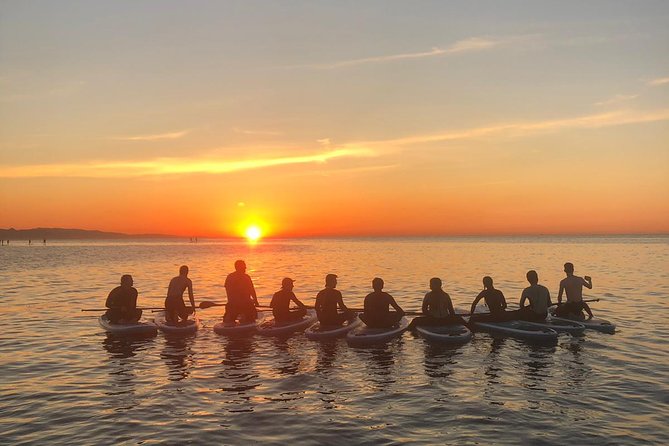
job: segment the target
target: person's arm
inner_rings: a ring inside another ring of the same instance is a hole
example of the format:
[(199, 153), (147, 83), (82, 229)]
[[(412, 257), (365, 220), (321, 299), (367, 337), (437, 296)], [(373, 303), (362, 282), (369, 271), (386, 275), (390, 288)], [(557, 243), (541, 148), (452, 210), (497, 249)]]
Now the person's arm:
[(256, 291), (253, 284), (252, 280), (251, 280), (249, 275), (248, 277), (247, 275), (250, 286), (250, 293), (253, 299), (255, 307), (260, 306), (259, 302), (258, 301)]
[(292, 295), (290, 299), (300, 308), (306, 309), (306, 306), (296, 297), (295, 293), (291, 292)]
[(483, 296), (483, 292), (484, 291), (480, 292), (472, 303), (470, 313), (473, 314), (475, 313), (476, 306)]
[(115, 294), (113, 289), (108, 295), (108, 296), (105, 303), (106, 308), (110, 308), (111, 309), (115, 303)]
[(502, 302), (502, 307), (501, 305), (502, 310), (506, 310), (507, 306), (507, 303), (505, 298), (502, 292), (500, 290), (500, 294)]
[(132, 292), (130, 296), (129, 303), (130, 310), (135, 310), (137, 306), (137, 302), (138, 294), (137, 290), (134, 288), (132, 288)]
[(583, 283), (586, 288), (591, 289), (592, 289), (593, 285), (592, 284), (592, 280), (590, 276), (584, 276), (584, 283)]
[(338, 299), (337, 304), (339, 308), (343, 311), (347, 311), (348, 309), (343, 301), (343, 297), (340, 291), (338, 294)]
[(559, 305), (560, 304), (562, 303), (562, 297), (564, 290), (564, 285), (562, 281), (561, 280), (559, 287), (559, 291), (557, 299)]
[(551, 299), (550, 292), (547, 287), (546, 290), (548, 301), (548, 307), (554, 306), (553, 305)]
[(390, 304), (397, 312), (403, 316), (405, 313), (403, 309), (399, 306), (393, 297), (389, 295), (390, 299)]
[(189, 297), (190, 302), (193, 310), (193, 314), (195, 314), (195, 306), (193, 288), (192, 281), (189, 279), (188, 278), (187, 286)]
[(424, 315), (427, 315), (428, 313), (429, 306), (430, 302), (430, 293), (426, 293), (422, 303), (422, 308), (421, 310)]
[(451, 316), (456, 316), (455, 310), (453, 306), (452, 301), (449, 295), (446, 292), (447, 303), (448, 311)]
[(521, 309), (524, 308), (527, 297), (527, 296), (524, 290), (521, 294), (520, 303), (519, 301), (519, 306)]
[(322, 303), (322, 296), (321, 292), (319, 292), (316, 297), (314, 306), (318, 318), (321, 319)]

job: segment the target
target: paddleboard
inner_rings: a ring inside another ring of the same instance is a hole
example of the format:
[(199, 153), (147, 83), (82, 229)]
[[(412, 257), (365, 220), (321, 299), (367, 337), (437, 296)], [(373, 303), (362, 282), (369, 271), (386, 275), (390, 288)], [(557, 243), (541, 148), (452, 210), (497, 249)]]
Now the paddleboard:
[(408, 328), (409, 322), (406, 317), (402, 317), (398, 324), (390, 328), (370, 328), (363, 324), (347, 333), (346, 339), (349, 344), (356, 345), (362, 345), (386, 342), (400, 335)]
[(550, 317), (543, 322), (523, 321), (526, 324), (532, 325), (538, 327), (550, 328), (558, 332), (568, 333), (572, 335), (581, 335), (584, 333), (585, 327), (582, 323), (576, 321), (568, 320), (564, 320)]
[(554, 329), (543, 327), (538, 327), (522, 321), (513, 320), (515, 321), (497, 322), (475, 322), (474, 327), (481, 330), (496, 334), (500, 334), (528, 340), (543, 341), (556, 341), (558, 337), (558, 333)]
[(569, 318), (565, 318), (552, 316), (551, 319), (555, 321), (576, 322), (583, 325), (585, 329), (595, 330), (606, 333), (611, 334), (615, 333), (616, 329), (616, 325), (607, 320), (598, 318), (594, 318), (589, 320), (585, 319)]
[(216, 323), (213, 327), (214, 332), (220, 335), (245, 335), (252, 334), (256, 332), (259, 324), (259, 319), (255, 319), (257, 320), (247, 323), (240, 323), (236, 321), (234, 324), (229, 325), (223, 322)]
[(189, 319), (184, 323), (174, 324), (166, 322), (165, 313), (161, 311), (157, 313), (154, 319), (154, 322), (160, 330), (167, 334), (186, 335), (196, 333), (199, 329), (201, 324), (199, 319), (196, 315), (194, 318)]
[(286, 323), (277, 324), (272, 315), (263, 319), (258, 326), (257, 330), (259, 334), (267, 336), (277, 336), (290, 334), (296, 331), (304, 330), (313, 324), (317, 321), (317, 316), (315, 310), (308, 310), (306, 316), (299, 320)]
[(98, 318), (99, 325), (109, 333), (124, 335), (157, 335), (157, 328), (155, 324), (148, 322), (139, 322), (123, 324), (115, 323), (110, 322), (104, 314)]
[(457, 344), (466, 343), (472, 339), (472, 332), (466, 326), (460, 325), (444, 325), (440, 326), (417, 326), (416, 331), (425, 339), (431, 342), (435, 342)]
[(351, 330), (362, 324), (362, 322), (356, 315), (343, 323), (341, 326), (332, 326), (322, 325), (318, 322), (306, 330), (305, 334), (308, 339), (315, 340), (331, 339), (341, 337), (347, 334)]

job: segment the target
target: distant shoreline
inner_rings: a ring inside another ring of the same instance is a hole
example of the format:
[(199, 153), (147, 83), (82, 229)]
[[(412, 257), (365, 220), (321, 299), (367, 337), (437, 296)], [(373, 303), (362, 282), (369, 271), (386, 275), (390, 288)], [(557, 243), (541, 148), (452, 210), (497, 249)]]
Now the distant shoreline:
[[(42, 228), (20, 229), (9, 228), (11, 229), (0, 229), (0, 240), (32, 240), (36, 241), (49, 240), (110, 240), (155, 239), (217, 240), (236, 240), (242, 237), (218, 236), (184, 236), (168, 234), (132, 234), (94, 230), (59, 228)], [(566, 238), (580, 238), (593, 237), (597, 238), (616, 237), (667, 237), (669, 233), (615, 233), (607, 234), (601, 233), (587, 234), (564, 233), (554, 234), (546, 233), (544, 234), (442, 234), (408, 235), (310, 235), (298, 237), (294, 236), (268, 237), (264, 240), (317, 239), (413, 239), (446, 238), (519, 238), (525, 237), (532, 238), (549, 238), (553, 237)]]

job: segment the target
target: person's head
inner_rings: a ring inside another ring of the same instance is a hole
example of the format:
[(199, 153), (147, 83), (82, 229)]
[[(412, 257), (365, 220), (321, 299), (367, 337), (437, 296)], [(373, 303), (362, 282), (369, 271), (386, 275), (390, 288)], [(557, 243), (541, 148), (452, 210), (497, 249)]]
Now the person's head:
[(285, 290), (290, 291), (293, 289), (294, 285), (293, 286), (294, 280), (292, 279), (287, 277), (282, 280), (282, 289)]
[(489, 276), (485, 276), (482, 281), (483, 283), (484, 289), (492, 289), (493, 287), (493, 279)]
[(531, 285), (536, 285), (538, 282), (538, 275), (536, 271), (535, 270), (531, 270), (526, 273), (526, 277), (528, 281)]
[(564, 272), (568, 274), (568, 275), (572, 275), (574, 272), (574, 265), (570, 262), (568, 262), (564, 264)]
[(432, 291), (436, 291), (442, 288), (442, 282), (440, 278), (435, 277), (430, 279), (430, 288)]
[(380, 278), (377, 277), (372, 280), (372, 288), (376, 291), (380, 291), (383, 289), (384, 285), (384, 281)]
[(246, 271), (246, 265), (244, 261), (242, 260), (237, 260), (234, 264), (235, 270), (238, 272), (242, 272), (242, 273)]
[(188, 275), (189, 269), (187, 265), (182, 265), (179, 270), (179, 275), (184, 276), (184, 277)]
[(339, 277), (335, 274), (327, 274), (325, 278), (325, 286), (328, 288), (335, 288), (337, 284), (337, 277)]
[(133, 279), (131, 275), (127, 274), (121, 276), (121, 281), (120, 279), (121, 286), (129, 287), (133, 286)]

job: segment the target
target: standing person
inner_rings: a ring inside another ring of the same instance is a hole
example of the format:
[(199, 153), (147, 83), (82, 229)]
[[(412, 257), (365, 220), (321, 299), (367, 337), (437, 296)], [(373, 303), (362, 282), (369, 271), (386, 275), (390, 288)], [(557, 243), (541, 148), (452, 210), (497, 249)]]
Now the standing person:
[[(592, 289), (592, 279), (588, 276), (580, 277), (574, 275), (574, 266), (571, 262), (564, 263), (564, 271), (567, 277), (560, 282), (558, 297), (558, 307), (555, 314), (560, 317), (574, 317), (583, 318), (582, 310), (585, 310), (588, 314), (588, 319), (593, 319), (593, 314), (589, 306), (582, 300), (582, 290), (584, 285), (587, 289)], [(566, 303), (562, 305), (562, 298), (563, 292), (566, 292)]]
[(239, 315), (244, 323), (249, 323), (256, 320), (257, 316), (257, 311), (255, 307), (259, 306), (255, 289), (250, 277), (246, 272), (246, 263), (242, 260), (237, 260), (234, 265), (236, 270), (227, 276), (225, 282), (225, 286), (227, 297), (227, 302), (226, 309), (223, 320), (227, 324), (234, 324)]
[[(195, 306), (192, 282), (188, 277), (189, 270), (188, 266), (184, 265), (179, 268), (179, 275), (171, 279), (168, 287), (167, 296), (165, 302), (165, 310), (166, 320), (168, 323), (177, 324), (180, 322), (187, 322), (189, 313), (195, 315)], [(183, 299), (183, 294), (187, 288), (191, 305), (191, 309), (187, 308)]]
[[(359, 317), (369, 328), (389, 328), (398, 324), (401, 319), (405, 314), (404, 310), (400, 307), (391, 295), (382, 291), (384, 286), (384, 281), (380, 278), (374, 278), (372, 282), (372, 287), (374, 291), (366, 296), (364, 300), (364, 313)], [(391, 305), (396, 311), (392, 312), (388, 309)]]
[(108, 320), (112, 323), (132, 323), (136, 322), (141, 318), (142, 310), (136, 308), (138, 294), (137, 290), (133, 287), (134, 282), (131, 275), (126, 274), (121, 276), (120, 285), (112, 290), (107, 297), (105, 305), (108, 309), (105, 314)]
[[(476, 297), (471, 306), (471, 315), (470, 322), (503, 322), (511, 319), (511, 316), (506, 312), (507, 304), (504, 296), (502, 292), (494, 287), (493, 280), (490, 276), (485, 276), (482, 281), (484, 288)], [(483, 298), (489, 310), (489, 314), (475, 314), (476, 305)]]
[(434, 277), (429, 281), (430, 291), (425, 295), (422, 305), (422, 316), (414, 318), (408, 328), (412, 329), (417, 326), (426, 325), (428, 326), (465, 324), (465, 322), (460, 316), (456, 314), (450, 296), (442, 288), (442, 279)]
[[(284, 278), (282, 281), (282, 288), (274, 294), (269, 305), (272, 309), (274, 317), (276, 323), (285, 323), (300, 320), (306, 315), (307, 311), (306, 307), (296, 296), (293, 291), (294, 285), (293, 286), (294, 280), (290, 278)], [(297, 309), (290, 309), (289, 307), (292, 300), (298, 307)]]
[[(315, 308), (321, 326), (341, 326), (345, 321), (354, 317), (354, 312), (348, 309), (344, 303), (341, 292), (335, 289), (337, 285), (337, 275), (333, 274), (327, 274), (325, 278), (325, 288), (316, 295)], [(342, 311), (338, 312), (338, 307)]]
[[(536, 271), (531, 270), (527, 272), (526, 277), (530, 285), (523, 290), (519, 304), (520, 308), (516, 313), (516, 317), (521, 320), (540, 322), (545, 320), (548, 314), (548, 308), (552, 305), (549, 290), (544, 286), (538, 284), (538, 275)], [(529, 305), (525, 306), (526, 300), (529, 301)]]

